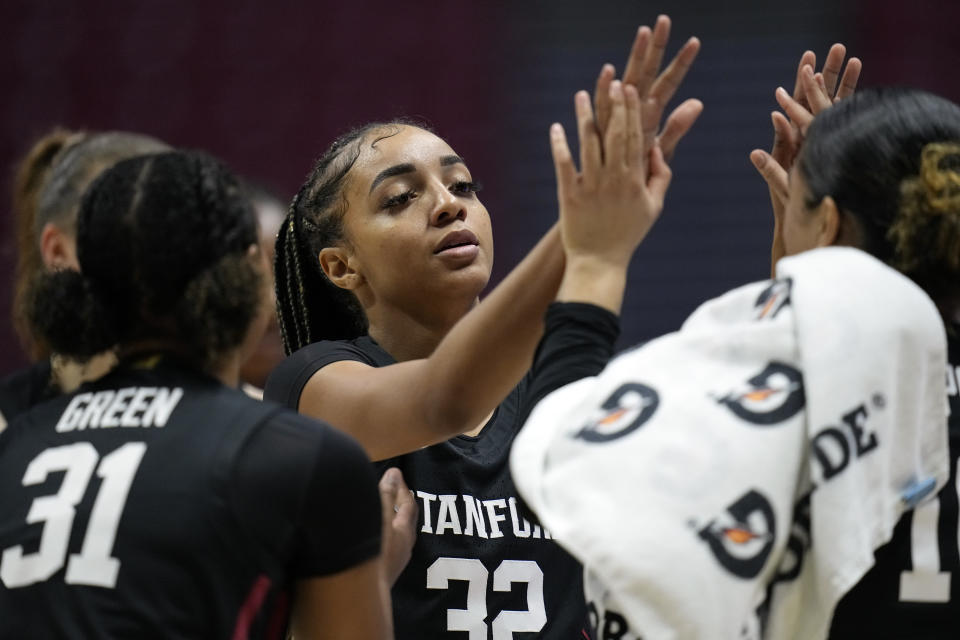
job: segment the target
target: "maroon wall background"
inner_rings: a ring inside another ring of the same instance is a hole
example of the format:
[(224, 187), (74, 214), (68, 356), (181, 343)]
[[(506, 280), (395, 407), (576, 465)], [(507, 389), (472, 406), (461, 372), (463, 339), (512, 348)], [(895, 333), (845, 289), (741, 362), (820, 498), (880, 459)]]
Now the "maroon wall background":
[(425, 118), (464, 156), (485, 187), (482, 197), (493, 216), (497, 247), (495, 279), (503, 276), (555, 217), (555, 194), (545, 131), (552, 120), (571, 124), (571, 97), (576, 89), (590, 87), (602, 62), (622, 63), (636, 26), (667, 10), (675, 20), (674, 46), (689, 34), (699, 34), (705, 47), (680, 97), (700, 96), (707, 111), (678, 154), (667, 212), (638, 254), (625, 307), (624, 345), (672, 329), (703, 299), (767, 274), (770, 225), (766, 192), (746, 158), (749, 149), (769, 144), (773, 88), (791, 83), (796, 61), (805, 47), (822, 51), (839, 39), (865, 60), (864, 84), (909, 84), (960, 99), (956, 70), (960, 64), (960, 4), (952, 0), (808, 0), (801, 5), (753, 0), (723, 4), (689, 0), (657, 3), (622, 0), (493, 2), (353, 0), (349, 2), (134, 0), (4, 0), (0, 5), (0, 351), (0, 375), (25, 362), (10, 329), (9, 306), (13, 259), (9, 179), (18, 156), (51, 126), (142, 131), (181, 146), (203, 148), (225, 159), (237, 172), (270, 185), (286, 199), (296, 190), (314, 159), (337, 133), (354, 124), (403, 114)]

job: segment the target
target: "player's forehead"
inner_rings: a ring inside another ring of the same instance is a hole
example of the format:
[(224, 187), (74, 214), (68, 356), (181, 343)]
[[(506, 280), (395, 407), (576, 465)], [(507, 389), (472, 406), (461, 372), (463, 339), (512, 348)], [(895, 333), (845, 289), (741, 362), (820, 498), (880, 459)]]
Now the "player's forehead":
[(450, 164), (451, 158), (459, 158), (454, 149), (444, 140), (432, 132), (413, 125), (391, 125), (390, 128), (373, 131), (365, 137), (352, 173), (355, 181), (368, 188), (382, 171), (400, 165), (411, 165), (418, 171), (439, 169)]

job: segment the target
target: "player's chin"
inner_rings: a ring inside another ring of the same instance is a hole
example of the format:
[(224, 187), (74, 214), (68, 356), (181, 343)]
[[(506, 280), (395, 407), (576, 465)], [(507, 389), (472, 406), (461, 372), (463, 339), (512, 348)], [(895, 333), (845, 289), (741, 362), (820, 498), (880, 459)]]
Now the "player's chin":
[(454, 268), (445, 265), (441, 270), (438, 280), (444, 290), (449, 292), (460, 291), (465, 295), (476, 296), (487, 286), (491, 275), (491, 265), (485, 258)]

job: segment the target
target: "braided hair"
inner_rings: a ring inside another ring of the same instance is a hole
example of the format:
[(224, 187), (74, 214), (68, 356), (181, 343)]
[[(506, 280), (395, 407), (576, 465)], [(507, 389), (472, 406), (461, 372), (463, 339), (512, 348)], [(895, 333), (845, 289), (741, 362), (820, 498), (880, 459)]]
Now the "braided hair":
[(960, 277), (960, 106), (943, 98), (920, 90), (901, 88), (880, 88), (863, 90), (818, 115), (811, 124), (799, 158), (799, 167), (810, 191), (805, 205), (813, 209), (829, 194), (840, 210), (854, 216), (862, 235), (862, 248), (910, 277), (934, 298), (955, 294)]
[(321, 250), (344, 241), (344, 217), (347, 207), (344, 191), (348, 175), (361, 153), (363, 141), (372, 133), (378, 134), (371, 144), (398, 133), (401, 126), (408, 125), (430, 130), (425, 124), (410, 119), (398, 119), (385, 122), (373, 122), (351, 130), (338, 137), (317, 161), (306, 181), (293, 199), (277, 237), (275, 260), (276, 293), (279, 324), (285, 352), (289, 354), (317, 340), (351, 339), (365, 334), (369, 323), (355, 295), (331, 283), (322, 270), (318, 257)]
[(100, 172), (122, 159), (169, 149), (164, 143), (144, 135), (122, 132), (86, 133), (57, 128), (37, 140), (18, 165), (14, 182), (13, 205), (17, 230), (17, 259), (12, 312), (12, 321), (24, 347), (35, 360), (48, 358), (51, 350), (36, 333), (27, 318), (27, 300), (33, 296), (29, 289), (30, 284), (44, 268), (39, 246), (40, 234), (47, 223), (54, 223), (64, 232), (74, 235), (76, 216), (84, 191)]
[(113, 346), (137, 340), (157, 339), (175, 342), (205, 368), (219, 357), (241, 344), (260, 304), (263, 274), (247, 253), (257, 242), (257, 225), (251, 205), (232, 174), (214, 158), (196, 152), (167, 152), (123, 160), (97, 178), (83, 199), (77, 222), (77, 247), (81, 273), (69, 270), (40, 274), (29, 307), (31, 322), (56, 352), (82, 361)]

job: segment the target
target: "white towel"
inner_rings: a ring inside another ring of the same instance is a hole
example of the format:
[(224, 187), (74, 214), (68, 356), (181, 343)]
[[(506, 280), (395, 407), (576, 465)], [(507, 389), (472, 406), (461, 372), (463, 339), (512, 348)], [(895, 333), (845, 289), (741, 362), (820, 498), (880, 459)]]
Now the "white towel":
[(513, 445), (511, 466), (517, 488), (557, 540), (585, 565), (586, 595), (599, 621), (598, 637), (670, 639), (825, 638), (835, 604), (873, 564), (873, 551), (889, 539), (901, 513), (942, 487), (948, 475), (946, 405), (943, 380), (947, 352), (944, 328), (933, 302), (911, 281), (859, 250), (827, 247), (780, 261), (777, 280), (743, 286), (701, 306), (679, 330), (615, 358), (599, 376), (578, 381), (551, 394), (538, 405)]

